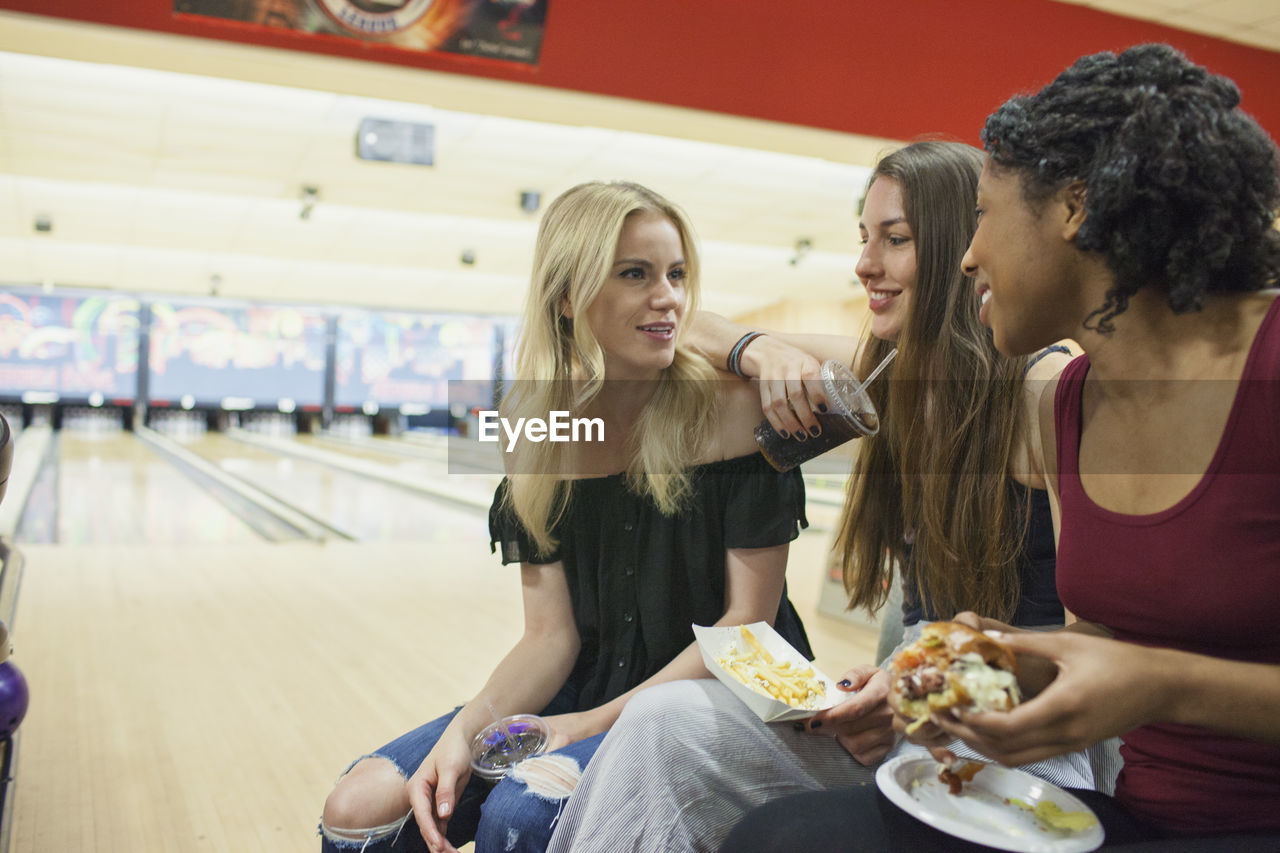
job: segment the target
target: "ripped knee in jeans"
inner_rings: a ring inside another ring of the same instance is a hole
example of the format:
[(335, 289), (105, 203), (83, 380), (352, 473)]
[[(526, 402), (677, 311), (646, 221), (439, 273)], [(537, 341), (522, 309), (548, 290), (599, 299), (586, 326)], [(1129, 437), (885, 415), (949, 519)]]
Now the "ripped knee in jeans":
[(526, 785), (530, 793), (551, 800), (559, 800), (570, 797), (583, 773), (576, 760), (567, 756), (555, 754), (548, 754), (534, 757), (521, 762), (511, 771), (511, 778)]
[(376, 827), (353, 829), (327, 826), (322, 820), (320, 827), (321, 836), (336, 848), (362, 851), (368, 846), (389, 839), (394, 843), (406, 826), (412, 819), (412, 811), (405, 816), (395, 821)]
[(385, 841), (394, 844), (407, 824), (413, 824), (413, 815), (406, 802), (401, 816), (396, 816), (397, 805), (389, 803), (380, 808), (370, 804), (402, 790), (407, 774), (391, 759), (371, 753), (354, 761), (344, 772), (326, 801), (319, 829), (328, 849), (361, 851)]

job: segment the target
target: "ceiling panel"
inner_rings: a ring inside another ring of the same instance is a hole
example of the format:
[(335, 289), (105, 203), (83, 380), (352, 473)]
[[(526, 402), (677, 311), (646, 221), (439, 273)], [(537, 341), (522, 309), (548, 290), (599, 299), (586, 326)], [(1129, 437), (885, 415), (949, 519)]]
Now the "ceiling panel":
[(1160, 24), (1280, 52), (1280, 5), (1274, 0), (1059, 0), (1067, 3), (1088, 6), (1102, 11), (1133, 18), (1153, 21)]
[[(515, 312), (523, 301), (538, 218), (517, 207), (521, 190), (541, 191), (543, 204), (579, 180), (623, 178), (651, 184), (688, 210), (704, 247), (707, 306), (727, 312), (751, 310), (784, 298), (848, 298), (858, 248), (854, 209), (870, 163), (889, 143), (818, 130), (450, 75), (411, 76), (403, 69), (169, 37), (93, 30), (96, 48), (87, 51), (84, 28), (42, 23), (43, 49), (66, 56), (109, 55), (172, 69), (156, 70), (0, 52), (0, 269), (5, 280), (194, 293), (217, 291), (226, 295), (427, 309)], [(1280, 6), (1271, 0), (1081, 0), (1082, 4), (1280, 49)], [(363, 116), (429, 123), (435, 127), (435, 165), (427, 167), (360, 161), (354, 154), (356, 126)], [(248, 66), (267, 68), (279, 85), (231, 79)], [(226, 67), (226, 79), (180, 73), (183, 68)], [(517, 105), (532, 98), (549, 121), (532, 121)], [(314, 209), (303, 219), (302, 187), (319, 189)], [(52, 217), (53, 233), (35, 234), (31, 224), (38, 214)], [(813, 249), (793, 265), (799, 239), (809, 239)], [(464, 249), (476, 255), (472, 266), (459, 261)], [(457, 110), (459, 103), (477, 104), (478, 113)], [(407, 100), (371, 97), (390, 91)]]
[[(544, 203), (578, 181), (625, 178), (648, 184), (689, 209), (705, 246), (707, 288), (726, 310), (747, 310), (808, 289), (847, 297), (853, 260), (852, 198), (865, 179), (864, 166), (635, 132), (473, 114), (349, 95), (7, 53), (0, 57), (0, 251), (6, 278), (24, 281), (222, 295), (509, 313), (518, 310), (526, 285), (538, 217), (518, 208), (520, 191), (538, 190)], [(364, 116), (430, 122), (437, 137), (435, 164), (429, 167), (361, 161), (355, 155), (355, 129)], [(814, 238), (816, 251), (796, 267), (788, 263), (798, 236)], [(35, 234), (30, 225), (38, 213), (53, 218), (52, 234)], [(303, 217), (302, 187), (318, 188), (314, 207)], [(662, 131), (661, 122), (636, 122), (646, 130)], [(463, 250), (474, 253), (474, 264), (461, 263)]]

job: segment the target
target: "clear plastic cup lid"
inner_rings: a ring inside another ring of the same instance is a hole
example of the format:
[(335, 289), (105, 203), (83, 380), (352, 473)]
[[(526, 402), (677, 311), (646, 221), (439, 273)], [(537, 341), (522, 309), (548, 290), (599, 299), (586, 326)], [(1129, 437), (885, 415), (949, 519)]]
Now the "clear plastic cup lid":
[(483, 778), (493, 780), (502, 778), (518, 763), (545, 750), (550, 737), (550, 730), (543, 719), (537, 715), (521, 714), (506, 717), (484, 728), (473, 738), (471, 746), (472, 756), (471, 764), (474, 772)]
[(874, 406), (861, 383), (851, 369), (841, 362), (834, 360), (823, 362), (821, 373), (823, 384), (829, 399), (836, 408), (832, 410), (853, 418), (858, 422), (859, 431), (866, 435), (875, 435), (879, 429), (879, 418)]

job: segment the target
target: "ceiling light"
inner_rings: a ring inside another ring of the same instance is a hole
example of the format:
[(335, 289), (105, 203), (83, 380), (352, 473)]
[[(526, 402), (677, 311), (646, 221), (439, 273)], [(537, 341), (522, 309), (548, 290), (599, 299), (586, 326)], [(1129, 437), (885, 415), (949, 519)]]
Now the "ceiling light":
[(299, 198), (302, 204), (299, 214), (300, 219), (305, 220), (309, 219), (319, 196), (319, 188), (309, 185), (305, 185), (301, 188)]
[(806, 238), (801, 238), (796, 241), (794, 248), (794, 254), (789, 260), (789, 265), (796, 266), (808, 254), (812, 247), (812, 243), (810, 239)]

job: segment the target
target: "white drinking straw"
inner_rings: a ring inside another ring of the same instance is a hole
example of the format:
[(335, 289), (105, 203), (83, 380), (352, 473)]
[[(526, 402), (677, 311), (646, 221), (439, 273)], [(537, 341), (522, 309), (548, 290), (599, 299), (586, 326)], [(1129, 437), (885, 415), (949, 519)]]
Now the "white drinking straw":
[(853, 395), (855, 397), (863, 391), (891, 362), (896, 357), (897, 349), (895, 348), (890, 351), (871, 373), (868, 377), (855, 388)]

